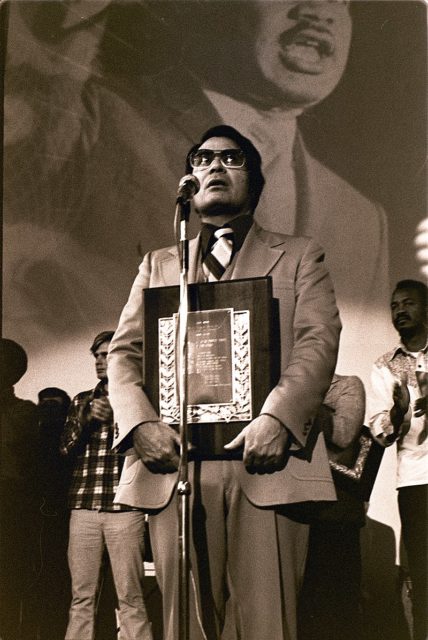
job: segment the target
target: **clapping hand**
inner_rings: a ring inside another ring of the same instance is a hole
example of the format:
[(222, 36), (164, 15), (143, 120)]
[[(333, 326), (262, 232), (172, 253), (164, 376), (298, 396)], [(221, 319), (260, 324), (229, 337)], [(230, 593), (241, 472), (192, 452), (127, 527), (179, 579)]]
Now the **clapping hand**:
[(94, 398), (89, 404), (90, 414), (90, 418), (97, 420), (101, 422), (108, 422), (112, 421), (113, 417), (113, 412), (109, 401), (107, 397), (101, 397), (99, 398)]
[(427, 396), (423, 396), (421, 397), (416, 399), (414, 403), (414, 413), (415, 417), (420, 417), (424, 415), (427, 416), (428, 414), (428, 398)]
[(408, 381), (406, 373), (401, 376), (400, 382), (396, 381), (393, 388), (393, 399), (394, 405), (399, 413), (404, 417), (408, 410), (410, 402), (410, 396), (407, 384)]

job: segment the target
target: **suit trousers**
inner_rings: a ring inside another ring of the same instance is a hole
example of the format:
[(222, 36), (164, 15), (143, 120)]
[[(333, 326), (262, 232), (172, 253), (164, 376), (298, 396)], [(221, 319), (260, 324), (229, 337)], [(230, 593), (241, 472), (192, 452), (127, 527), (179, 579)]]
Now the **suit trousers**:
[[(233, 473), (232, 464), (226, 461), (204, 461), (189, 464), (189, 474), (192, 490), (190, 501), (190, 539), (189, 543), (190, 567), (189, 593), (190, 611), (190, 640), (216, 640), (222, 637), (226, 610), (233, 620), (227, 619), (227, 638), (241, 638), (248, 640), (296, 640), (296, 603), (299, 588), (302, 582), (308, 542), (308, 526), (291, 520), (272, 508), (259, 508), (250, 503), (242, 491)], [(165, 640), (178, 639), (178, 535), (177, 498), (175, 494), (166, 508), (150, 518), (151, 541), (157, 578), (162, 592)]]
[(108, 550), (119, 605), (120, 635), (121, 640), (152, 640), (151, 628), (144, 603), (142, 582), (144, 575), (144, 514), (140, 511), (116, 512), (105, 512), (83, 509), (73, 509), (71, 513), (68, 558), (72, 582), (72, 596), (66, 640), (92, 640), (95, 632), (95, 612), (100, 573), (104, 548)]

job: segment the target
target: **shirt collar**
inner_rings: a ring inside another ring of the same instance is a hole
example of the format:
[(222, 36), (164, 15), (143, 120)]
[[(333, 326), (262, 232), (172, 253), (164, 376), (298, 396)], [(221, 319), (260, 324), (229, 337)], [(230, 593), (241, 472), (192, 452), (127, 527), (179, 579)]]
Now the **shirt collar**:
[(97, 384), (93, 391), (94, 397), (99, 397), (104, 395), (108, 395), (106, 393), (105, 386), (104, 382), (100, 380)]
[[(245, 214), (235, 218), (222, 226), (223, 227), (230, 227), (233, 231), (233, 252), (236, 253), (241, 248), (250, 229), (254, 221), (252, 215)], [(213, 235), (216, 230), (221, 227), (209, 223), (202, 224), (201, 233), (201, 244), (202, 258), (203, 260), (210, 250), (214, 242)]]
[[(393, 350), (391, 354), (390, 360), (392, 361), (397, 355), (401, 353), (405, 355), (410, 355), (408, 356), (414, 357), (413, 354), (414, 352), (409, 351), (404, 344), (400, 341), (396, 347)], [(418, 353), (427, 353), (428, 349), (428, 340), (425, 346), (425, 347), (418, 351)]]

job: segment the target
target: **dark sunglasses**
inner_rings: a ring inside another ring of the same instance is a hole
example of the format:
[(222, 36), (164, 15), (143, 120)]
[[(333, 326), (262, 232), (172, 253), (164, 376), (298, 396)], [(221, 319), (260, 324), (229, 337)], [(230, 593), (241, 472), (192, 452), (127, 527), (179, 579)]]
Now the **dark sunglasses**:
[(241, 168), (245, 166), (246, 160), (244, 152), (240, 149), (227, 149), (216, 151), (208, 149), (200, 149), (190, 154), (189, 160), (192, 168), (203, 169), (208, 168), (212, 163), (215, 157), (219, 157), (222, 165), (226, 168)]

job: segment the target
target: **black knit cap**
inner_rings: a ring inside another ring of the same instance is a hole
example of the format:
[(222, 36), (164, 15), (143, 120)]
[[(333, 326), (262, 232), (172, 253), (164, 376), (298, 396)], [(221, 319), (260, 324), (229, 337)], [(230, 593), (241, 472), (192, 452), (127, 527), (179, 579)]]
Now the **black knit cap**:
[(12, 386), (19, 381), (26, 371), (28, 362), (27, 355), (22, 346), (12, 340), (4, 338), (0, 338), (0, 384), (1, 390)]
[(193, 173), (193, 169), (190, 163), (190, 155), (198, 149), (206, 141), (215, 137), (223, 137), (228, 138), (234, 141), (244, 153), (246, 160), (246, 164), (249, 176), (249, 188), (253, 209), (257, 206), (261, 194), (265, 183), (265, 180), (261, 169), (262, 159), (257, 149), (251, 141), (234, 128), (228, 125), (217, 125), (207, 130), (202, 136), (199, 142), (192, 147), (189, 151), (186, 158), (186, 165), (185, 169), (186, 173)]
[(46, 387), (38, 392), (38, 398), (39, 402), (48, 399), (55, 397), (59, 397), (63, 400), (64, 404), (70, 404), (71, 400), (70, 396), (63, 389), (55, 387)]
[(111, 341), (112, 338), (115, 332), (113, 331), (104, 331), (100, 333), (95, 337), (91, 347), (90, 346), (90, 351), (94, 354), (95, 352), (102, 343), (107, 341)]

